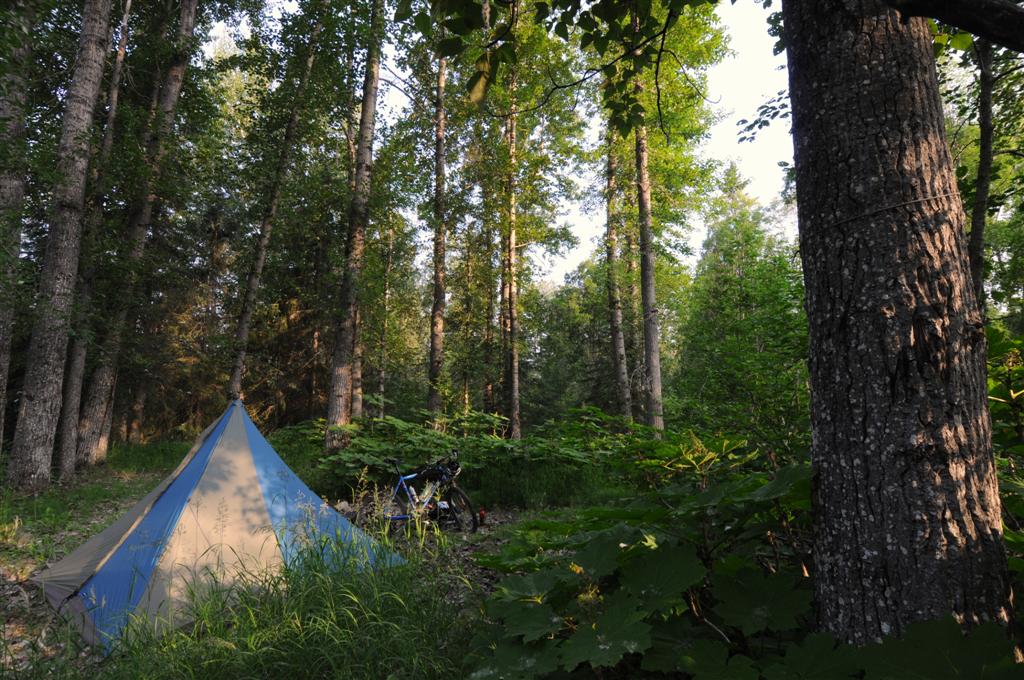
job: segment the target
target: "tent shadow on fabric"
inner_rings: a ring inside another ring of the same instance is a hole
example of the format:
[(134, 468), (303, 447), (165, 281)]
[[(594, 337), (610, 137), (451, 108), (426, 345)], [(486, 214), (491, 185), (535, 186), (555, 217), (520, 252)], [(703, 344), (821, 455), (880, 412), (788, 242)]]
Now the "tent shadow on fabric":
[(119, 640), (129, 620), (176, 627), (188, 622), (186, 603), (211, 588), (229, 588), (240, 576), (270, 574), (319, 550), (341, 565), (344, 560), (363, 559), (367, 568), (399, 564), (403, 559), (361, 531), (317, 496), (290, 470), (254, 425), (240, 401), (235, 401), (200, 437), (177, 469), (121, 518), (59, 562), (33, 577), (53, 607), (76, 627), (87, 643), (109, 649)]

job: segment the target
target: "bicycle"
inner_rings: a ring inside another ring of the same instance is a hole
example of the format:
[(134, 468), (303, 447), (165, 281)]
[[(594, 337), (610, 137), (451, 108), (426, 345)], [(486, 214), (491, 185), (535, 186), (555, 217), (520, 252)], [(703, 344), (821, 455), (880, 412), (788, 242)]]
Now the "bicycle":
[[(443, 530), (473, 533), (478, 529), (478, 517), (467, 495), (454, 482), (461, 472), (457, 451), (449, 456), (438, 460), (410, 474), (402, 474), (400, 460), (393, 458), (385, 460), (393, 466), (399, 478), (391, 494), (384, 517), (388, 527), (415, 519), (426, 519), (434, 522)], [(417, 492), (413, 482), (425, 482), (422, 490)]]

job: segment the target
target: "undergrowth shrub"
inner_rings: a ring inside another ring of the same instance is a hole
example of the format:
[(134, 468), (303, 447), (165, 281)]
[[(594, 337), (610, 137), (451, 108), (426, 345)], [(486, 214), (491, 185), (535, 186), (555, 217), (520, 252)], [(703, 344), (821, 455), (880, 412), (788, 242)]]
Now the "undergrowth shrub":
[(191, 447), (193, 443), (182, 441), (157, 441), (139, 445), (119, 443), (112, 446), (105, 463), (112, 469), (125, 472), (168, 472), (176, 468), (181, 462)]
[[(485, 603), (487, 623), (475, 640), (473, 679), (593, 677), (610, 678), (676, 677), (749, 680), (945, 678), (952, 677), (1019, 678), (1006, 630), (994, 624), (977, 627), (966, 638), (954, 620), (911, 625), (903, 639), (891, 639), (865, 650), (848, 647), (814, 631), (811, 579), (810, 468), (808, 461), (774, 462), (736, 442), (704, 442), (692, 436), (649, 447), (650, 457), (638, 457), (627, 463), (649, 475), (654, 489), (630, 501), (546, 515), (516, 525), (497, 553), (478, 556), (480, 564), (509, 573)], [(1017, 533), (1008, 529), (1007, 543), (1013, 551)]]
[(628, 494), (640, 478), (631, 467), (625, 475), (618, 459), (629, 456), (629, 451), (646, 448), (654, 440), (651, 431), (595, 409), (578, 409), (562, 421), (547, 423), (518, 442), (501, 437), (505, 421), (497, 416), (475, 412), (462, 413), (434, 423), (415, 423), (392, 417), (365, 419), (347, 427), (349, 442), (345, 449), (321, 458), (319, 466), (326, 482), (323, 486), (339, 496), (363, 480), (383, 486), (394, 482), (395, 471), (388, 459), (401, 459), (403, 471), (409, 471), (456, 451), (465, 472), (459, 481), (480, 505), (512, 507), (564, 506), (597, 502), (605, 498)]

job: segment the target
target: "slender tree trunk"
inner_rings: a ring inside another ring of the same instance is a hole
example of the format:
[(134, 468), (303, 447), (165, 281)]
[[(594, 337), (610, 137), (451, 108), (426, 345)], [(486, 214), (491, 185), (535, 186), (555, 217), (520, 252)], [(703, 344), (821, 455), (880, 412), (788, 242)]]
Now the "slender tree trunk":
[(131, 418), (127, 438), (128, 443), (135, 445), (140, 445), (144, 443), (143, 427), (145, 406), (148, 395), (148, 387), (144, 380), (139, 382), (134, 394), (131, 407)]
[(87, 202), (83, 230), (80, 272), (76, 289), (76, 331), (72, 339), (65, 375), (58, 435), (57, 466), (59, 480), (66, 481), (73, 476), (77, 462), (78, 428), (89, 338), (89, 321), (92, 299), (92, 289), (96, 265), (93, 244), (102, 223), (106, 170), (112, 152), (123, 64), (126, 52), (132, 0), (125, 0), (118, 36), (118, 46), (110, 77), (106, 120), (100, 150), (92, 169), (92, 192)]
[(252, 267), (248, 276), (243, 303), (236, 330), (235, 342), (236, 354), (228, 389), (229, 399), (240, 398), (248, 338), (258, 290), (282, 190), (287, 178), (294, 154), (296, 132), (316, 54), (318, 39), (323, 26), (318, 20), (311, 32), (308, 44), (308, 52), (292, 103), (292, 108), (282, 139), (276, 167), (268, 193), (266, 207), (261, 220), (259, 237)]
[(992, 44), (983, 38), (977, 38), (975, 42), (975, 50), (979, 71), (979, 98), (978, 102), (979, 124), (979, 159), (975, 185), (975, 193), (971, 217), (971, 230), (969, 239), (968, 250), (973, 285), (979, 306), (984, 314), (984, 299), (985, 229), (988, 209), (992, 170), (993, 152), (993, 89), (994, 85)]
[[(482, 251), (485, 255), (486, 270), (485, 281), (486, 300), (485, 301), (483, 349), (484, 378), (482, 399), (484, 412), (492, 414), (497, 410), (494, 393), (495, 357), (495, 301), (497, 293), (500, 301), (497, 286), (499, 277), (495, 275), (494, 256), (496, 250), (491, 222), (486, 215), (482, 219)], [(481, 186), (482, 193), (487, 183), (482, 181)], [(485, 197), (482, 205), (487, 206)]]
[(26, 3), (20, 6), (21, 43), (12, 50), (9, 68), (0, 80), (0, 453), (3, 446), (7, 388), (12, 347), (16, 304), (17, 268), (20, 253), (21, 223), (24, 199), (25, 167), (25, 122), (27, 93), (24, 75), (31, 55), (29, 37), (34, 16), (31, 6)]
[(376, 108), (379, 80), (379, 66), (382, 35), (382, 0), (373, 0), (371, 12), (371, 30), (364, 77), (355, 173), (355, 185), (349, 212), (349, 241), (347, 266), (343, 272), (339, 295), (340, 317), (337, 328), (332, 368), (332, 382), (328, 400), (327, 429), (324, 446), (329, 452), (344, 446), (345, 436), (338, 428), (351, 422), (354, 342), (357, 336), (357, 306), (363, 260), (365, 233), (369, 218), (369, 206), (372, 165), (372, 145), (374, 137)]
[(643, 324), (646, 404), (645, 415), (646, 424), (658, 431), (664, 430), (658, 313), (655, 292), (655, 255), (653, 245), (653, 228), (651, 210), (651, 190), (648, 172), (648, 155), (646, 125), (640, 125), (635, 130), (637, 177), (636, 181), (639, 213), (641, 293), (643, 312)]
[(445, 276), (445, 258), (447, 229), (446, 208), (446, 197), (445, 136), (446, 114), (444, 102), (446, 78), (446, 59), (439, 55), (435, 99), (434, 209), (433, 298), (431, 317), (429, 371), (429, 385), (427, 408), (434, 413), (439, 413), (443, 407), (441, 391), (444, 357), (444, 332), (446, 299)]
[(609, 130), (607, 137), (606, 202), (606, 257), (608, 304), (613, 370), (615, 374), (617, 406), (621, 415), (628, 419), (632, 419), (632, 406), (625, 341), (623, 331), (623, 315), (618, 280), (618, 240), (617, 223), (619, 218), (615, 209), (617, 161), (613, 146), (613, 133)]
[(385, 408), (387, 352), (387, 344), (389, 321), (391, 290), (391, 275), (393, 264), (394, 232), (393, 228), (389, 228), (387, 232), (387, 243), (385, 255), (385, 262), (383, 288), (383, 302), (379, 350), (378, 383), (379, 418), (385, 418)]
[(82, 14), (82, 29), (72, 80), (66, 95), (64, 116), (57, 158), (57, 179), (54, 186), (52, 216), (42, 270), (37, 312), (27, 357), (23, 392), (7, 476), (8, 485), (16, 488), (41, 489), (49, 485), (54, 439), (58, 424), (68, 338), (68, 328), (78, 264), (89, 155), (88, 138), (102, 81), (112, 0), (86, 0)]
[(627, 227), (624, 234), (621, 257), (625, 264), (625, 274), (627, 290), (626, 303), (624, 311), (625, 339), (627, 366), (633, 365), (632, 371), (629, 375), (630, 390), (634, 420), (642, 419), (645, 394), (643, 389), (645, 369), (639, 320), (640, 298), (638, 267), (638, 251), (632, 230)]
[(364, 346), (362, 341), (361, 312), (357, 304), (354, 312), (355, 316), (352, 362), (351, 419), (358, 419), (363, 417), (363, 364)]
[(902, 631), (911, 622), (955, 615), (967, 625), (986, 620), (1006, 622), (1010, 614), (1009, 589), (987, 400), (983, 318), (972, 285), (964, 233), (965, 218), (948, 149), (928, 23), (887, 10), (878, 0), (784, 0), (794, 141), (799, 230), (809, 325), (814, 517), (814, 581), (820, 627), (840, 639), (860, 644)]
[(507, 347), (505, 380), (509, 439), (521, 439), (521, 437), (518, 329), (517, 252), (517, 207), (516, 186), (516, 115), (508, 117), (506, 129), (510, 166), (506, 184), (508, 219), (505, 252)]
[[(129, 268), (129, 275), (123, 287), (123, 295), (129, 303), (133, 299), (138, 280), (137, 268), (144, 252), (156, 198), (155, 191), (166, 152), (166, 142), (171, 133), (186, 70), (191, 54), (196, 12), (198, 0), (182, 0), (175, 46), (175, 53), (167, 70), (159, 94), (157, 112), (150, 125), (150, 137), (147, 144), (147, 175), (143, 190), (128, 225), (126, 263)], [(101, 349), (98, 365), (91, 379), (79, 423), (77, 460), (91, 465), (103, 462), (107, 449), (101, 445), (102, 433), (114, 393), (114, 382), (128, 316), (129, 304), (122, 304), (108, 331)]]

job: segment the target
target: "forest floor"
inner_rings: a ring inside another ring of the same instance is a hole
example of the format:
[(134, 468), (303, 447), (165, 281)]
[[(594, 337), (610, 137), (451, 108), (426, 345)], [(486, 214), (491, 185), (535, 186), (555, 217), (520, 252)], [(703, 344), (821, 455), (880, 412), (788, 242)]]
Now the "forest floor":
[[(15, 675), (34, 664), (61, 655), (69, 644), (80, 644), (68, 631), (68, 627), (48, 605), (40, 590), (27, 579), (48, 565), (58, 561), (114, 521), (157, 484), (169, 470), (127, 471), (106, 466), (86, 473), (72, 484), (56, 486), (44, 494), (29, 496), (0, 493), (0, 615), (2, 622), (0, 633), (0, 679), (13, 671)], [(467, 584), (466, 593), (469, 597), (469, 585), (489, 593), (502, 575), (477, 564), (473, 556), (482, 550), (490, 549), (503, 542), (503, 530), (518, 520), (517, 512), (489, 509), (486, 521), (476, 534), (460, 537), (448, 543), (444, 552), (446, 570)], [(87, 647), (78, 652), (78, 662), (85, 667), (103, 660)]]

